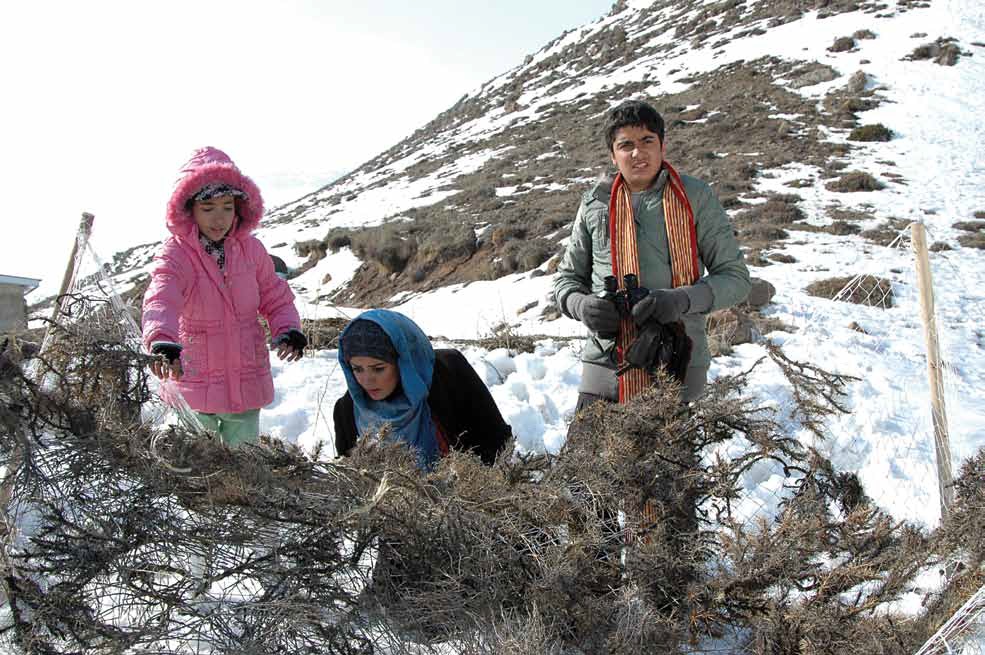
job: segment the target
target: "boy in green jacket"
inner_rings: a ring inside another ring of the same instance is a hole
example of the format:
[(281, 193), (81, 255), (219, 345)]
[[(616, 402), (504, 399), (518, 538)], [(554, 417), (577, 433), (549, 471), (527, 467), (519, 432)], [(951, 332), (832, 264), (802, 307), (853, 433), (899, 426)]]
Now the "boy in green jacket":
[[(679, 173), (665, 160), (664, 121), (655, 109), (643, 101), (628, 101), (610, 110), (604, 128), (604, 141), (618, 172), (614, 178), (598, 183), (582, 196), (568, 245), (554, 280), (554, 292), (559, 308), (568, 316), (584, 323), (591, 332), (582, 356), (583, 366), (577, 410), (595, 401), (624, 402), (641, 392), (651, 381), (646, 369), (626, 367), (625, 353), (639, 335), (660, 327), (681, 322), (693, 345), (683, 381), (683, 401), (697, 399), (705, 386), (710, 359), (706, 330), (707, 313), (742, 302), (750, 288), (749, 273), (725, 211), (707, 183)], [(640, 286), (650, 292), (633, 303), (630, 312), (622, 312), (604, 293), (606, 277), (613, 276), (623, 291), (626, 273), (636, 275)], [(615, 375), (620, 366), (629, 369), (627, 374)]]

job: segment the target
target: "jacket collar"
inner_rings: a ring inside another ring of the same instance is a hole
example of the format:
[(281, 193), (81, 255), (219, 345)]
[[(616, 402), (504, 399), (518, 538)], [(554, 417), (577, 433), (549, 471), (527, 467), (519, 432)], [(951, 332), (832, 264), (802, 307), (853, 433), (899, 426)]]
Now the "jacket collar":
[[(608, 206), (610, 199), (614, 180), (614, 176), (609, 176), (599, 181), (594, 188), (592, 192), (593, 197)], [(652, 193), (661, 193), (669, 177), (669, 173), (666, 167), (662, 167), (660, 172), (651, 186), (643, 192), (647, 194)]]

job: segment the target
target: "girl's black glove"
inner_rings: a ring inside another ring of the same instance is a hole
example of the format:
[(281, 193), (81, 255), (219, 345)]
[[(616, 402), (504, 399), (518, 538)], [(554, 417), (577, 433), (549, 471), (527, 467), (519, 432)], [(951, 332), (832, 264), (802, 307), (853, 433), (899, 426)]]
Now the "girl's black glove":
[(183, 370), (180, 358), (182, 347), (181, 345), (173, 342), (158, 341), (151, 344), (151, 354), (157, 358), (149, 364), (153, 374), (160, 379), (170, 378), (178, 381), (183, 376)]
[(170, 342), (154, 342), (151, 347), (151, 354), (157, 356), (163, 356), (169, 365), (173, 363), (180, 358), (180, 354), (182, 350), (182, 346), (178, 344)]
[(307, 346), (308, 340), (300, 330), (292, 329), (276, 338), (273, 345), (277, 348), (279, 358), (294, 361), (302, 357), (304, 348)]

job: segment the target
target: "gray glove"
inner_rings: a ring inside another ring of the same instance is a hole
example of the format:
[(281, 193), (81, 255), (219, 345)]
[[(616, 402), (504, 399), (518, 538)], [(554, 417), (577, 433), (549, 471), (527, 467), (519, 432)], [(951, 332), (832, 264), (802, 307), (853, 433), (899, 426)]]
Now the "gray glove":
[(660, 324), (669, 324), (680, 320), (683, 314), (687, 313), (690, 308), (690, 299), (687, 292), (683, 287), (672, 289), (662, 289), (652, 290), (648, 296), (635, 304), (632, 310), (633, 320), (639, 327), (649, 321), (653, 320)]
[(565, 299), (565, 304), (570, 314), (582, 322), (591, 330), (604, 338), (612, 338), (618, 333), (620, 318), (616, 305), (610, 300), (593, 295), (576, 292), (572, 292)]

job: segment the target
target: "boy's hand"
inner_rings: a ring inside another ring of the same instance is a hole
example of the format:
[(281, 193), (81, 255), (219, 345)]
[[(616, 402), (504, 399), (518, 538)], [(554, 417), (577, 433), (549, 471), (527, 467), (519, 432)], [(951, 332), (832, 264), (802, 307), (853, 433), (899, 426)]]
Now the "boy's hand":
[(681, 320), (682, 315), (688, 312), (690, 305), (690, 300), (686, 291), (681, 287), (672, 289), (653, 289), (647, 297), (636, 303), (632, 310), (633, 318), (637, 326), (641, 327), (651, 319), (661, 324), (668, 324)]
[(181, 364), (180, 355), (182, 348), (179, 344), (168, 342), (154, 342), (151, 348), (151, 354), (157, 357), (150, 365), (150, 369), (155, 376), (162, 380), (169, 378), (179, 381), (183, 374), (183, 369)]
[(300, 359), (303, 355), (303, 351), (307, 344), (307, 340), (303, 333), (296, 329), (292, 329), (287, 332), (282, 334), (274, 340), (273, 344), (276, 348), (279, 360), (286, 360), (290, 362)]

